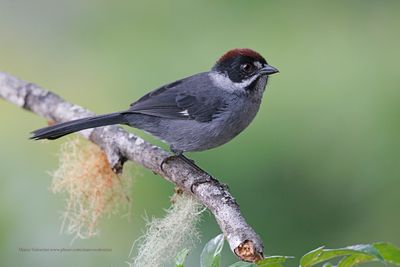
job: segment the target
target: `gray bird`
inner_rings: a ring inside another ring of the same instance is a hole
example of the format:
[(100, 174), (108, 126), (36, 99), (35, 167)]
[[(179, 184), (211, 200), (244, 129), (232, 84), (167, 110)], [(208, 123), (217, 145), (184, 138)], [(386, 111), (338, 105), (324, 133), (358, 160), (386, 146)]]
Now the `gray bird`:
[(90, 128), (116, 124), (123, 124), (146, 131), (170, 145), (171, 151), (177, 156), (187, 160), (182, 153), (192, 151), (202, 151), (222, 145), (229, 141), (245, 129), (257, 114), (268, 79), (269, 75), (277, 73), (277, 69), (267, 64), (266, 60), (258, 53), (250, 49), (233, 49), (224, 54), (215, 64), (210, 71), (197, 74), (163, 86), (145, 95), (131, 105), (129, 110), (80, 119), (61, 123), (33, 131), (31, 139), (56, 139), (71, 133)]

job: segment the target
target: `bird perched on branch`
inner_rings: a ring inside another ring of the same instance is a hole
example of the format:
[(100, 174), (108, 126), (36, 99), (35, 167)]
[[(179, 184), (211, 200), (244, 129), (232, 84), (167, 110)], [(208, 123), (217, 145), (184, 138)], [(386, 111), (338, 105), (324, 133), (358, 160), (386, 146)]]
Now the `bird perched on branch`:
[(266, 60), (258, 53), (250, 49), (233, 49), (224, 54), (215, 64), (210, 71), (201, 73), (170, 83), (152, 91), (133, 103), (128, 110), (108, 114), (79, 119), (61, 123), (33, 131), (31, 139), (56, 139), (71, 133), (90, 128), (116, 124), (123, 124), (146, 131), (170, 145), (170, 149), (174, 154), (187, 160), (182, 153), (186, 152), (207, 150), (221, 145), (229, 141), (245, 129), (254, 118), (258, 111), (269, 75), (277, 73), (277, 69), (267, 64)]

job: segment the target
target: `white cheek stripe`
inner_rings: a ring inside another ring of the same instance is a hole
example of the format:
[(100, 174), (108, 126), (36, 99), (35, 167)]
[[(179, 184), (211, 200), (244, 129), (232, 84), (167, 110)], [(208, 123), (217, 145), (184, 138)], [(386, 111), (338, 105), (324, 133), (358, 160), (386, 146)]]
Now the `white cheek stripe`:
[(211, 72), (210, 71), (209, 76), (212, 81), (214, 85), (220, 88), (231, 92), (241, 90), (239, 91), (244, 91), (245, 88), (249, 85), (257, 78), (258, 78), (258, 75), (255, 75), (249, 79), (245, 80), (244, 81), (240, 83), (236, 83), (230, 80), (230, 79), (227, 75), (217, 72)]

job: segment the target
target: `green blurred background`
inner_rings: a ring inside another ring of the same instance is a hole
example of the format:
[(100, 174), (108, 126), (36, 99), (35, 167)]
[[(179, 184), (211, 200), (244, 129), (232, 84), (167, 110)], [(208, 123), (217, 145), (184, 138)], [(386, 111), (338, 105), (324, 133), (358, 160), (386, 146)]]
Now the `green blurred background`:
[[(210, 68), (220, 55), (231, 48), (242, 47), (252, 48), (264, 55), (270, 64), (280, 69), (281, 73), (271, 78), (260, 112), (250, 127), (233, 141), (218, 149), (190, 155), (201, 166), (229, 185), (246, 218), (265, 241), (265, 253), (298, 256), (321, 245), (332, 247), (383, 240), (400, 245), (400, 104), (400, 51), (400, 1), (114, 1), (0, 0), (0, 70), (38, 84), (59, 94), (68, 100), (100, 113), (123, 109), (146, 92), (160, 85)], [(72, 247), (113, 248), (111, 253), (18, 253), (20, 247), (69, 247), (71, 237), (59, 233), (64, 202), (62, 196), (49, 192), (51, 178), (46, 172), (57, 168), (57, 150), (65, 140), (45, 143), (28, 141), (28, 132), (45, 125), (45, 120), (0, 100), (1, 139), (0, 166), (0, 261), (3, 266), (125, 266), (132, 243), (145, 230), (143, 216), (162, 216), (168, 205), (173, 186), (139, 166), (132, 172), (135, 176), (131, 221), (115, 216), (101, 220), (101, 236), (88, 240), (76, 240)], [(201, 225), (202, 243), (189, 255), (188, 266), (197, 266), (200, 249), (206, 241), (218, 234), (219, 230), (212, 216), (204, 215)], [(223, 261), (224, 266), (236, 260), (226, 246)], [(133, 130), (153, 142), (161, 143), (140, 132)], [(297, 265), (298, 259), (292, 261), (292, 266)]]

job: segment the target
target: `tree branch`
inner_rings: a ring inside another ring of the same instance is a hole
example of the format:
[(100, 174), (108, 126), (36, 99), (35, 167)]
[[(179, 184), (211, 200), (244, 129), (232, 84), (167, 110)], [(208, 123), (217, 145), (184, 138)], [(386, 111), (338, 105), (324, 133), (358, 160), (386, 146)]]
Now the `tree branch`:
[[(101, 147), (105, 152), (112, 167), (115, 172), (121, 172), (125, 161), (130, 160), (140, 164), (161, 176), (195, 197), (213, 213), (233, 252), (242, 260), (253, 262), (263, 258), (263, 245), (262, 241), (252, 228), (248, 225), (240, 212), (239, 206), (226, 187), (206, 172), (198, 170), (189, 164), (177, 158), (170, 161), (160, 169), (161, 162), (171, 154), (158, 147), (151, 144), (117, 126), (107, 126), (98, 128), (85, 130), (80, 132), (83, 136)], [(25, 82), (0, 71), (0, 97), (18, 106), (54, 122), (62, 122), (94, 115), (95, 114), (77, 105), (67, 102), (57, 95), (34, 84)]]

